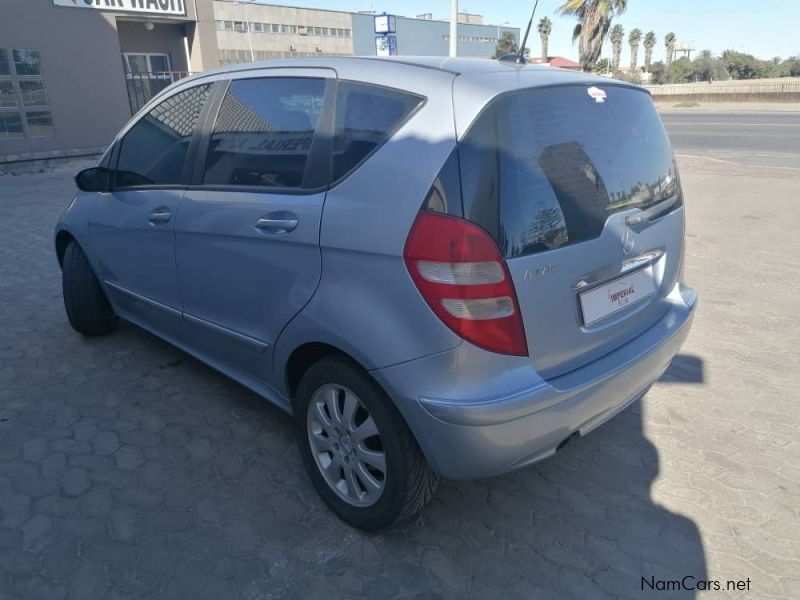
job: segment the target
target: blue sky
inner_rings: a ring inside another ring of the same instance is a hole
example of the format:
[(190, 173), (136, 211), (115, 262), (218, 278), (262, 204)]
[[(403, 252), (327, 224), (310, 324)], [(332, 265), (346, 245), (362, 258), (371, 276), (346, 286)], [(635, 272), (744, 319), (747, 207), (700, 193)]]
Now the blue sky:
[[(652, 29), (658, 35), (658, 44), (654, 53), (654, 60), (662, 60), (664, 54), (663, 35), (673, 30), (680, 41), (693, 41), (697, 50), (708, 48), (717, 53), (730, 48), (749, 53), (765, 59), (780, 56), (800, 55), (800, 0), (639, 0), (628, 0), (628, 10), (617, 20), (629, 31), (636, 26), (645, 32)], [(445, 18), (449, 11), (450, 0), (290, 0), (283, 2), (276, 0), (256, 0), (268, 3), (342, 10), (373, 10), (408, 16), (432, 12), (435, 18)], [(460, 10), (484, 15), (485, 22), (494, 24), (508, 21), (524, 30), (534, 1), (504, 0), (460, 0)], [(572, 45), (570, 36), (575, 21), (555, 14), (555, 9), (561, 4), (561, 0), (540, 0), (536, 19), (547, 14), (553, 22), (549, 53), (577, 59), (577, 48)], [(528, 44), (534, 53), (538, 53), (539, 43), (535, 29)], [(623, 65), (628, 62), (628, 49), (626, 44), (623, 53)]]

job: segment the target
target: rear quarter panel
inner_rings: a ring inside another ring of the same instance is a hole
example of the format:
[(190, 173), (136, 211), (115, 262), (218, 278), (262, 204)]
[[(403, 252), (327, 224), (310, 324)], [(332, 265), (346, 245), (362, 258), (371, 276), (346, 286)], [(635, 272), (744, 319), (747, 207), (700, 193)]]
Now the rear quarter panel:
[(392, 138), (344, 180), (328, 192), (323, 211), (320, 240), (322, 252), (322, 276), (318, 290), (307, 306), (285, 329), (276, 345), (274, 365), (277, 381), (281, 381), (289, 357), (294, 349), (307, 342), (325, 342), (345, 351), (367, 369), (379, 368), (447, 350), (458, 345), (461, 340), (438, 320), (421, 297), (407, 272), (402, 255), (407, 235), (431, 185), (455, 145), (452, 93), (453, 73), (403, 66), (387, 69), (379, 63), (365, 65), (359, 61), (357, 68), (339, 70), (339, 80), (356, 80), (392, 88), (401, 88), (425, 97), (426, 101)]

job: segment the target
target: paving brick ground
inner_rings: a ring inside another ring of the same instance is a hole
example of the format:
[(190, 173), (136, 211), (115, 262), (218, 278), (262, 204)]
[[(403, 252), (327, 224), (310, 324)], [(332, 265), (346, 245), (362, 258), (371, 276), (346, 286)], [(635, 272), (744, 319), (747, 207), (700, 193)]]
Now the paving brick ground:
[[(58, 267), (52, 251), (51, 228), (72, 194), (71, 171), (0, 177), (0, 599), (187, 598), (580, 598), (641, 597), (641, 578), (750, 579), (750, 592), (710, 592), (707, 597), (800, 598), (800, 453), (798, 397), (800, 388), (800, 331), (797, 314), (800, 205), (796, 200), (799, 178), (790, 171), (747, 171), (741, 166), (693, 159), (681, 161), (688, 205), (688, 278), (702, 293), (693, 335), (667, 375), (642, 401), (546, 463), (491, 481), (445, 483), (417, 527), (381, 535), (364, 535), (339, 523), (318, 500), (300, 467), (290, 420), (249, 392), (163, 342), (129, 325), (106, 338), (85, 339), (70, 331), (62, 308)], [(674, 591), (650, 594), (655, 598), (694, 597)]]

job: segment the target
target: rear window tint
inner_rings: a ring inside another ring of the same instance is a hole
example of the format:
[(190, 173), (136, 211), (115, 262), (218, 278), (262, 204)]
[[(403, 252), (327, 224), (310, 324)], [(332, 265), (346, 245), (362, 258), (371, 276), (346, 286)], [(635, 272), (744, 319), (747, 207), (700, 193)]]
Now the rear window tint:
[(669, 143), (649, 96), (642, 91), (614, 86), (605, 86), (606, 99), (601, 103), (588, 94), (586, 86), (565, 86), (516, 92), (499, 97), (482, 113), (459, 146), (465, 216), (492, 233), (505, 257), (520, 256), (598, 237), (609, 215), (622, 210), (654, 204), (680, 193), (675, 165)]
[(325, 85), (325, 79), (269, 77), (269, 78), (233, 80), (222, 103), (212, 133), (206, 162), (204, 184), (290, 188), (303, 187), (305, 169), (322, 108)]
[(347, 175), (370, 155), (387, 141), (399, 127), (423, 101), (422, 97), (409, 93), (382, 87), (345, 81), (338, 83), (336, 111), (335, 130), (333, 144), (333, 182), (337, 181)]

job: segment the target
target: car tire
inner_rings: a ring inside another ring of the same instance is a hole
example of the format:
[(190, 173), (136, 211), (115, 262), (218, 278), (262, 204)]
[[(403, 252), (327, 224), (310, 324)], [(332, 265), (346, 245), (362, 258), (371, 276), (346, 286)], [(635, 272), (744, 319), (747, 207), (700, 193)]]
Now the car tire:
[(99, 335), (108, 333), (114, 329), (117, 323), (117, 318), (84, 253), (76, 241), (71, 241), (67, 247), (62, 262), (62, 289), (65, 308), (69, 322), (73, 329), (85, 335)]
[[(422, 509), (432, 497), (440, 479), (431, 469), (410, 430), (387, 394), (363, 369), (344, 357), (327, 357), (312, 365), (301, 378), (294, 401), (294, 411), (298, 434), (298, 443), (303, 463), (317, 492), (336, 515), (352, 526), (369, 532), (408, 524), (416, 521)], [(348, 421), (346, 414), (335, 428), (336, 418), (331, 418), (330, 406), (335, 401), (339, 413), (345, 413), (353, 401), (354, 396), (359, 404)], [(383, 451), (384, 469), (382, 480), (372, 461)], [(323, 426), (342, 433), (337, 449), (321, 450), (336, 443), (337, 432), (329, 436)], [(366, 430), (371, 430), (374, 424), (377, 434), (360, 439)], [(355, 480), (351, 481), (346, 470), (348, 457)], [(373, 485), (377, 482), (383, 486), (381, 492), (374, 492)], [(333, 479), (340, 479), (338, 487), (333, 484)], [(327, 471), (323, 466), (327, 458), (329, 462)], [(351, 449), (350, 454), (345, 453), (347, 444)], [(369, 465), (361, 459), (369, 457)], [(338, 475), (330, 475), (340, 467)]]

